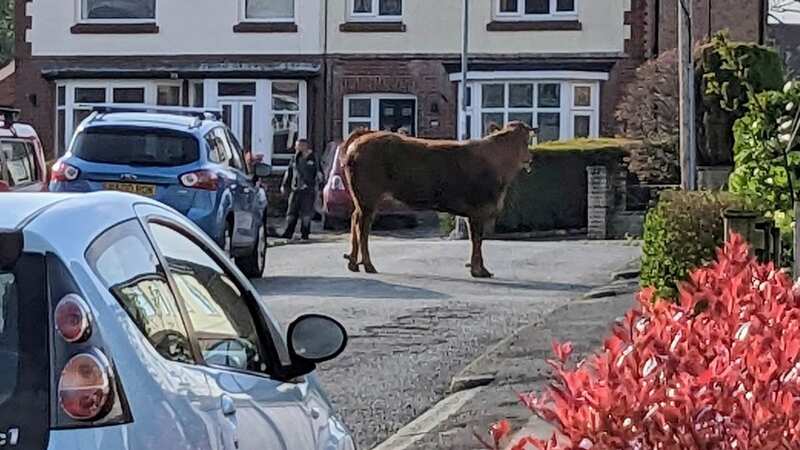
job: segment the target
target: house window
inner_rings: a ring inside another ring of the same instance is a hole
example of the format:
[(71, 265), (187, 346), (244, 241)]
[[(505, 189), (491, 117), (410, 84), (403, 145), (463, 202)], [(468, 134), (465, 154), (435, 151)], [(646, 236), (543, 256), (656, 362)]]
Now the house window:
[(281, 22), (292, 22), (295, 18), (295, 0), (242, 0), (243, 4), (244, 20), (250, 21)]
[(520, 121), (538, 129), (537, 140), (541, 142), (561, 140), (576, 137), (596, 137), (599, 133), (599, 83), (595, 81), (579, 82), (552, 80), (492, 80), (487, 80), (469, 82), (466, 103), (466, 120), (459, 121), (461, 138), (476, 138), (485, 136), (513, 121)]
[(496, 14), (498, 19), (506, 19), (535, 20), (552, 18), (556, 19), (563, 18), (563, 16), (575, 16), (577, 13), (577, 4), (578, 0), (495, 0), (497, 5)]
[(411, 135), (416, 135), (417, 100), (415, 96), (402, 94), (359, 94), (344, 97), (344, 120), (343, 135), (347, 136), (353, 132), (360, 129), (379, 130), (397, 132), (401, 131)]
[(155, 12), (156, 0), (80, 0), (81, 4), (81, 20), (114, 21), (151, 21), (155, 19)]
[(301, 88), (299, 82), (290, 81), (282, 82), (271, 82), (271, 109), (269, 113), (272, 135), (272, 156), (273, 166), (287, 166), (294, 152), (294, 145), (299, 137), (300, 127), (300, 92)]
[(402, 15), (402, 0), (349, 0), (352, 2), (351, 17), (355, 20), (368, 20), (372, 19), (383, 20), (388, 20), (399, 19)]
[(56, 148), (60, 156), (65, 152), (76, 128), (89, 116), (96, 105), (110, 103), (125, 105), (140, 105), (145, 104), (152, 105), (177, 106), (181, 104), (182, 94), (181, 83), (177, 81), (153, 80), (66, 80), (58, 83), (57, 88), (56, 117)]

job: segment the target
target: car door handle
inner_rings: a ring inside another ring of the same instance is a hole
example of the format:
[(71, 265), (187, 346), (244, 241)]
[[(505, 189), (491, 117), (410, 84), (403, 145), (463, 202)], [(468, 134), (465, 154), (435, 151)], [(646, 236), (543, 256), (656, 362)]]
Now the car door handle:
[(227, 417), (234, 416), (236, 413), (236, 407), (235, 403), (231, 397), (224, 395), (221, 399), (221, 404), (222, 414)]

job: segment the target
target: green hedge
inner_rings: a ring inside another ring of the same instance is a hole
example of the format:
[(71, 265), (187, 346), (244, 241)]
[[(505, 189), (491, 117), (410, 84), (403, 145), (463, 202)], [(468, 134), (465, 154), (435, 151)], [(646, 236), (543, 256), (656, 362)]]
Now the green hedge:
[(684, 281), (691, 270), (713, 260), (716, 250), (725, 240), (722, 213), (729, 207), (741, 208), (745, 204), (734, 194), (702, 191), (698, 192), (669, 191), (663, 193), (657, 205), (649, 211), (645, 220), (641, 282), (642, 286), (652, 286), (659, 290), (662, 296), (672, 297), (675, 293), (677, 283)]
[(581, 139), (568, 141), (554, 142), (539, 145), (532, 149), (534, 157), (533, 171), (529, 174), (522, 173), (511, 187), (507, 196), (505, 208), (498, 221), (496, 231), (501, 232), (523, 232), (541, 230), (572, 229), (585, 228), (587, 224), (587, 176), (586, 167), (594, 165), (606, 165), (611, 168), (621, 162), (628, 145), (635, 141), (621, 139)]

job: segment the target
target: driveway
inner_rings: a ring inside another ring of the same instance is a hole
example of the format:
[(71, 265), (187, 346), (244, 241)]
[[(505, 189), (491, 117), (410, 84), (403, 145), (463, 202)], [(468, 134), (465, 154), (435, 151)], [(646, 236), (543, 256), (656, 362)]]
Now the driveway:
[(371, 240), (373, 261), (382, 274), (371, 276), (347, 272), (342, 255), (347, 250), (345, 242), (294, 245), (270, 249), (268, 277), (255, 282), (269, 308), (284, 325), (300, 314), (313, 311), (331, 315), (344, 323), (352, 337), (347, 350), (339, 359), (321, 366), (320, 377), (337, 407), (356, 436), (359, 448), (369, 449), (421, 414), (444, 397), (450, 378), (487, 348), (523, 325), (537, 321), (570, 299), (608, 281), (610, 273), (639, 255), (640, 247), (624, 242), (511, 242), (491, 241), (484, 244), (487, 266), (497, 277), (487, 281), (471, 279), (465, 266), (470, 245), (465, 241), (449, 241), (438, 239), (399, 239), (379, 237)]

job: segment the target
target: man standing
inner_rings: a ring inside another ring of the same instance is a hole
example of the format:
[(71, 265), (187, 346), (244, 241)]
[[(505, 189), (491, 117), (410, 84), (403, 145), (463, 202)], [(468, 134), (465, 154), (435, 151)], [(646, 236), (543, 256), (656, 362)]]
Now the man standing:
[(308, 240), (313, 216), (317, 181), (320, 174), (320, 166), (307, 139), (299, 139), (295, 146), (296, 152), (284, 176), (280, 192), (285, 195), (289, 191), (289, 202), (287, 212), (287, 225), (282, 237), (288, 239), (293, 238), (298, 219), (301, 219), (301, 236), (303, 240)]

